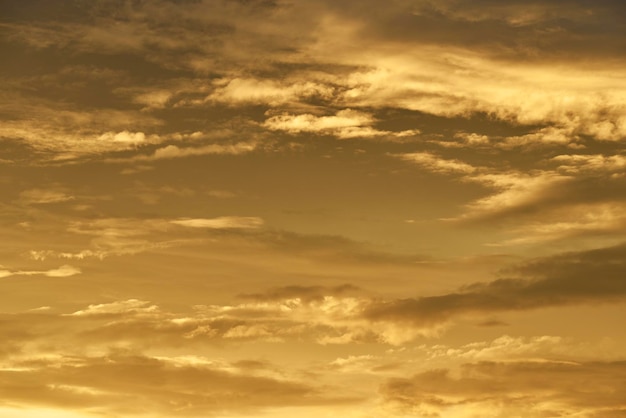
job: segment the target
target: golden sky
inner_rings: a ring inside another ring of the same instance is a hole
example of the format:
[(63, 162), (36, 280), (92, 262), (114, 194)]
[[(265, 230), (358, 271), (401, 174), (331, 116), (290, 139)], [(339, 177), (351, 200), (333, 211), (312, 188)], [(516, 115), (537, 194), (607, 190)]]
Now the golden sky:
[(241, 417), (454, 418), (617, 418), (626, 416), (626, 4), (617, 0), (0, 0), (0, 418), (237, 418)]

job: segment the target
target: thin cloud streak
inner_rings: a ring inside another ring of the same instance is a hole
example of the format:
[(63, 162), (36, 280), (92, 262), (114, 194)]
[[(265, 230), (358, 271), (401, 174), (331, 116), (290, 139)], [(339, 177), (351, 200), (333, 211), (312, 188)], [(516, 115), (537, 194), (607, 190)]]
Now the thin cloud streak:
[(39, 271), (23, 270), (16, 270), (12, 271), (7, 269), (0, 269), (0, 278), (5, 278), (15, 276), (34, 276), (41, 275), (49, 277), (57, 278), (61, 278), (73, 276), (81, 273), (81, 270), (79, 268), (69, 265), (64, 265), (60, 267), (55, 269)]

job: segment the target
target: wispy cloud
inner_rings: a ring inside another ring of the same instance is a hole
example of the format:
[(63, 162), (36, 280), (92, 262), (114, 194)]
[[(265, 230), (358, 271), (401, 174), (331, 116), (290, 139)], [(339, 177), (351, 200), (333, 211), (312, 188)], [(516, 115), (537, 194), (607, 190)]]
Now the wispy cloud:
[(155, 305), (150, 305), (149, 302), (137, 300), (138, 299), (132, 299), (128, 300), (108, 303), (89, 305), (86, 309), (77, 311), (68, 315), (75, 316), (106, 315), (135, 314), (153, 313), (158, 312), (158, 307)]
[(81, 273), (81, 270), (79, 268), (69, 265), (64, 265), (60, 267), (55, 269), (39, 271), (39, 270), (13, 270), (4, 269), (0, 268), (0, 278), (3, 278), (15, 276), (26, 276), (41, 275), (49, 277), (60, 278), (73, 276)]
[(308, 98), (318, 97), (328, 99), (332, 97), (334, 93), (334, 88), (329, 85), (307, 81), (296, 80), (293, 83), (281, 82), (274, 80), (261, 80), (250, 78), (235, 78), (228, 80), (219, 80), (216, 84), (218, 88), (204, 100), (222, 102), (230, 105), (253, 104), (267, 104), (273, 106), (284, 104)]
[(494, 191), (486, 196), (465, 204), (466, 212), (453, 220), (472, 220), (489, 219), (521, 211), (530, 206), (538, 205), (553, 194), (555, 190), (573, 180), (573, 178), (553, 171), (539, 170), (524, 173), (514, 170), (505, 170), (483, 166), (475, 166), (456, 159), (446, 159), (430, 152), (419, 152), (415, 153), (392, 154), (397, 158), (417, 165), (428, 171), (441, 174), (456, 175), (459, 181), (478, 184)]
[(181, 158), (194, 156), (211, 155), (236, 155), (248, 153), (253, 151), (257, 148), (257, 144), (253, 142), (242, 142), (233, 144), (212, 144), (196, 147), (180, 147), (176, 145), (169, 145), (156, 149), (151, 155), (137, 155), (127, 158), (110, 158), (105, 161), (113, 163), (138, 162), (143, 162)]
[(416, 153), (409, 153), (394, 155), (403, 160), (414, 163), (421, 166), (430, 171), (440, 173), (453, 173), (468, 174), (476, 172), (478, 168), (458, 160), (449, 160), (441, 158), (431, 153), (425, 152), (418, 152)]
[(34, 205), (67, 202), (75, 199), (75, 197), (66, 193), (66, 192), (60, 190), (46, 189), (30, 189), (20, 193), (20, 201), (25, 204), (30, 205)]
[(221, 229), (240, 228), (257, 228), (263, 225), (263, 219), (256, 217), (220, 217), (216, 218), (197, 218), (181, 219), (170, 221), (173, 224), (193, 228)]
[[(617, 301), (623, 300), (626, 296), (626, 286), (622, 278), (626, 269), (626, 265), (622, 259), (626, 250), (626, 245), (612, 247), (539, 259), (516, 268), (517, 278), (504, 278), (490, 282), (472, 284), (452, 293), (418, 298), (384, 302), (368, 307), (364, 315), (371, 320), (396, 321), (420, 324), (439, 323), (465, 314), (485, 314), (515, 310), (525, 310), (567, 305)], [(599, 277), (599, 280), (589, 281), (590, 276)]]
[[(625, 394), (614, 385), (625, 377), (625, 362), (587, 362), (583, 363), (552, 361), (520, 361), (516, 362), (490, 362), (468, 363), (458, 370), (443, 369), (426, 371), (407, 378), (393, 378), (382, 385), (381, 391), (387, 402), (399, 409), (399, 413), (437, 414), (456, 413), (460, 411), (474, 415), (496, 414), (503, 415), (522, 415), (526, 417), (540, 417), (549, 414), (567, 415), (580, 414), (591, 417), (618, 416), (625, 411), (621, 399)], [(581, 386), (586, 380), (595, 382), (594, 386), (581, 391)], [(599, 388), (604, 386), (617, 389), (609, 393)]]
[(342, 139), (358, 138), (379, 137), (385, 136), (394, 137), (404, 137), (419, 134), (419, 130), (406, 130), (395, 132), (375, 129), (372, 125), (374, 124), (375, 120), (371, 114), (351, 109), (339, 110), (335, 115), (327, 116), (319, 116), (311, 114), (283, 114), (271, 117), (266, 120), (263, 125), (272, 130), (282, 130), (293, 134), (302, 132), (317, 133), (328, 135), (333, 135)]
[(194, 244), (198, 244), (203, 239), (184, 233), (181, 229), (193, 230), (198, 229), (229, 230), (261, 228), (264, 224), (264, 219), (257, 217), (224, 216), (213, 218), (189, 218), (167, 219), (160, 218), (146, 219), (122, 218), (105, 218), (93, 221), (80, 221), (69, 223), (66, 232), (91, 238), (86, 248), (80, 248), (73, 251), (64, 251), (45, 249), (30, 250), (29, 254), (32, 259), (39, 260), (44, 260), (48, 258), (74, 259), (79, 260), (91, 258), (103, 259), (112, 256), (132, 255), (144, 252)]

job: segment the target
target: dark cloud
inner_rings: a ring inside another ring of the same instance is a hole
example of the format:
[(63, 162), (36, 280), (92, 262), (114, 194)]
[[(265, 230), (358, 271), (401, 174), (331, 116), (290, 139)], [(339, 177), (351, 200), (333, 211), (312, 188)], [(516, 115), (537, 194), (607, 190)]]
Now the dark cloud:
[[(626, 201), (626, 178), (618, 176), (612, 176), (608, 173), (587, 174), (583, 173), (569, 178), (557, 184), (549, 185), (526, 201), (507, 207), (474, 215), (462, 221), (469, 223), (506, 223), (512, 221), (518, 222), (522, 220), (532, 221), (544, 217), (549, 213), (556, 214), (556, 218), (567, 216), (567, 210), (578, 205), (611, 204), (623, 206)], [(616, 226), (612, 232), (623, 233), (623, 229)]]
[(626, 245), (622, 244), (614, 247), (568, 254), (540, 259), (509, 270), (522, 278), (505, 278), (485, 283), (478, 283), (466, 286), (453, 293), (443, 295), (376, 303), (365, 310), (364, 316), (371, 320), (404, 321), (419, 324), (437, 323), (469, 313), (489, 314), (487, 313), (515, 310), (524, 310), (566, 305), (613, 302), (623, 300), (626, 296)]
[(616, 1), (534, 1), (530, 2), (514, 1), (505, 3), (491, 0), (479, 1), (462, 0), (436, 1), (399, 1), (387, 2), (383, 5), (374, 1), (367, 2), (367, 6), (357, 7), (347, 2), (328, 4), (328, 8), (348, 21), (356, 21), (361, 24), (363, 36), (376, 42), (407, 43), (456, 46), (477, 50), (508, 60), (562, 59), (571, 60), (583, 55), (589, 57), (612, 57), (624, 50), (624, 40), (614, 34), (624, 30), (626, 23), (623, 3)]

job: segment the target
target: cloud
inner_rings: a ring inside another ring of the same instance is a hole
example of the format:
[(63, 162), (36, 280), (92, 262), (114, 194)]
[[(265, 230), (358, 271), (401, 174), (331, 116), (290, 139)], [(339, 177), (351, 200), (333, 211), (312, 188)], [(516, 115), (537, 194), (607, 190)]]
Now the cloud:
[(568, 155), (559, 155), (550, 159), (559, 164), (558, 170), (568, 174), (593, 173), (606, 173), (615, 178), (623, 176), (623, 171), (626, 167), (626, 156), (620, 154), (607, 156), (599, 154), (588, 155), (580, 154)]
[[(327, 111), (337, 108), (372, 111), (396, 107), (446, 117), (471, 117), (481, 113), (516, 124), (539, 126), (533, 134), (512, 137), (511, 143), (547, 142), (563, 143), (585, 134), (599, 140), (620, 141), (626, 129), (623, 72), (613, 59), (623, 48), (623, 42), (612, 35), (621, 29), (621, 6), (612, 1), (589, 5), (578, 3), (564, 10), (560, 4), (546, 3), (494, 5), (490, 2), (397, 2), (383, 6), (371, 1), (365, 10), (357, 11), (350, 5), (305, 1), (290, 5), (279, 3), (172, 2), (160, 1), (118, 8), (83, 4), (61, 14), (57, 9), (29, 20), (24, 8), (15, 6), (3, 26), (12, 33), (11, 43), (37, 51), (50, 47), (76, 54), (94, 53), (114, 57), (127, 56), (142, 57), (142, 65), (130, 66), (122, 72), (126, 78), (109, 69), (109, 78), (114, 77), (121, 97), (130, 94), (131, 103), (147, 106), (140, 112), (133, 111), (133, 117), (144, 121), (153, 110), (174, 106), (248, 105), (317, 107)], [(361, 129), (345, 128), (338, 131), (344, 138), (380, 136), (385, 131), (361, 125)], [(314, 113), (284, 114), (296, 120), (271, 120), (268, 125), (291, 127)], [(104, 78), (93, 71), (71, 71), (74, 77)], [(119, 125), (112, 132), (145, 130), (145, 126)], [(143, 72), (150, 73), (152, 82), (136, 82)], [(167, 118), (151, 117), (154, 123), (171, 123)], [(59, 127), (52, 117), (48, 128)], [(56, 19), (65, 20), (64, 25), (55, 25)], [(97, 112), (83, 112), (97, 118)], [(215, 82), (206, 82), (208, 73)], [(13, 13), (24, 20), (10, 18)], [(308, 120), (309, 127), (319, 123)]]
[(432, 141), (440, 146), (452, 148), (468, 147), (484, 149), (492, 149), (496, 148), (504, 150), (516, 149), (523, 149), (527, 151), (539, 147), (545, 147), (549, 146), (554, 147), (565, 146), (569, 148), (579, 148), (584, 146), (580, 144), (580, 136), (573, 133), (573, 129), (566, 127), (562, 127), (549, 126), (521, 135), (510, 136), (494, 135), (485, 135), (476, 133), (458, 132), (453, 136), (456, 142), (446, 141)]
[(80, 260), (90, 258), (97, 258), (102, 259), (112, 256), (132, 255), (144, 252), (201, 243), (203, 238), (183, 232), (181, 226), (188, 230), (199, 229), (218, 229), (229, 230), (259, 228), (263, 225), (263, 219), (256, 217), (223, 216), (215, 218), (191, 218), (169, 219), (154, 218), (150, 219), (122, 218), (104, 218), (93, 221), (74, 221), (67, 226), (66, 231), (77, 235), (90, 237), (89, 241), (74, 251), (45, 249), (30, 250), (29, 255), (33, 260), (44, 260), (51, 257), (65, 259), (73, 259)]
[[(44, 100), (29, 101), (21, 97), (16, 97), (11, 108), (6, 110), (11, 119), (5, 121), (0, 128), (0, 136), (23, 144), (37, 151), (36, 155), (28, 154), (36, 162), (47, 161), (66, 162), (97, 155), (114, 152), (132, 150), (138, 147), (161, 142), (166, 139), (156, 134), (149, 134), (135, 130), (139, 127), (152, 130), (161, 123), (153, 117), (130, 110), (99, 109), (93, 112), (82, 109), (75, 109), (69, 105), (59, 108), (59, 102), (48, 102)], [(32, 115), (31, 119), (23, 119), (24, 114)]]
[(372, 127), (375, 121), (372, 115), (363, 112), (350, 109), (344, 109), (331, 116), (318, 116), (311, 114), (300, 114), (296, 115), (288, 114), (284, 114), (270, 117), (262, 124), (267, 128), (273, 130), (280, 130), (295, 134), (303, 132), (311, 132), (337, 136), (338, 138), (343, 139), (388, 136), (404, 137), (418, 134), (419, 130), (407, 130), (396, 132), (378, 130)]
[(257, 144), (252, 142), (241, 142), (233, 144), (212, 144), (196, 147), (181, 147), (174, 145), (169, 145), (156, 149), (151, 155), (137, 155), (127, 158), (109, 158), (105, 161), (113, 163), (139, 162), (163, 160), (195, 156), (210, 155), (238, 155), (248, 153), (253, 151), (257, 148)]
[(58, 190), (44, 189), (30, 189), (20, 193), (20, 201), (27, 205), (33, 205), (56, 203), (65, 202), (76, 199), (75, 197), (66, 193), (66, 192)]
[(587, 362), (583, 363), (552, 361), (516, 361), (510, 362), (484, 362), (464, 364), (459, 370), (438, 369), (419, 373), (409, 378), (392, 378), (380, 387), (381, 394), (388, 403), (407, 413), (435, 416), (463, 414), (462, 416), (483, 416), (489, 414), (500, 416), (518, 416), (531, 417), (579, 415), (590, 418), (617, 417), (625, 411), (623, 401), (625, 394), (621, 382), (626, 375), (626, 362)]
[(468, 212), (462, 215), (460, 219), (472, 219), (491, 218), (524, 211), (530, 207), (537, 207), (564, 185), (572, 180), (572, 178), (548, 171), (537, 171), (530, 173), (507, 172), (501, 173), (483, 173), (465, 177), (463, 180), (480, 184), (489, 188), (496, 189), (496, 193), (478, 199), (466, 205)]
[(272, 80), (261, 80), (250, 78), (235, 78), (228, 80), (220, 80), (215, 84), (219, 87), (204, 100), (222, 102), (230, 105), (253, 104), (265, 104), (273, 106), (312, 97), (330, 98), (334, 92), (332, 86), (317, 83), (309, 81), (302, 81), (298, 80), (291, 83)]
[(255, 217), (220, 217), (216, 218), (197, 218), (181, 219), (170, 221), (173, 224), (186, 227), (195, 228), (222, 229), (239, 228), (258, 228), (262, 226), (264, 222), (261, 218)]
[(477, 168), (466, 163), (456, 160), (449, 160), (443, 159), (433, 154), (426, 152), (418, 152), (416, 153), (409, 153), (394, 155), (403, 160), (414, 163), (430, 171), (438, 173), (454, 173), (469, 174), (477, 171)]
[[(209, 416), (227, 413), (247, 415), (271, 408), (313, 405), (332, 407), (343, 405), (371, 407), (360, 403), (367, 397), (372, 398), (371, 386), (381, 383), (379, 393), (391, 414), (423, 414), (427, 411), (452, 414), (462, 409), (480, 415), (487, 411), (538, 417), (555, 407), (563, 414), (582, 411), (593, 417), (607, 410), (619, 411), (622, 395), (619, 388), (624, 376), (619, 345), (612, 348), (601, 342), (578, 344), (559, 336), (512, 337), (504, 336), (488, 341), (476, 341), (458, 346), (436, 345), (409, 345), (371, 354), (371, 345), (366, 345), (316, 364), (315, 370), (284, 369), (267, 361), (233, 357), (247, 352), (244, 345), (247, 341), (255, 354), (263, 342), (275, 344), (290, 341), (302, 342), (325, 331), (327, 338), (318, 340), (323, 344), (358, 341), (347, 337), (372, 337), (366, 333), (332, 335), (345, 325), (345, 309), (351, 287), (326, 288), (319, 286), (302, 289), (275, 289), (262, 296), (249, 298), (246, 304), (197, 306), (193, 314), (168, 312), (147, 301), (132, 299), (93, 304), (65, 315), (46, 311), (4, 315), (0, 328), (14, 342), (19, 342), (22, 349), (7, 357), (0, 356), (0, 383), (4, 398), (14, 405), (69, 408), (73, 410), (88, 407), (128, 416), (164, 413), (174, 416)], [(197, 354), (212, 352), (218, 339), (218, 344), (236, 344), (237, 350), (222, 351), (223, 355)], [(296, 295), (332, 294), (336, 299), (315, 296), (298, 304)], [(306, 317), (318, 322), (318, 326), (306, 325)], [(370, 334), (384, 330), (370, 324)], [(345, 382), (352, 382), (352, 388), (344, 388)], [(360, 396), (347, 396), (352, 391)]]
[(343, 403), (347, 400), (321, 392), (320, 388), (305, 382), (287, 378), (259, 376), (230, 367), (229, 370), (214, 362), (163, 356), (154, 357), (135, 353), (110, 352), (102, 356), (75, 356), (70, 364), (43, 358), (21, 372), (0, 371), (0, 385), (3, 389), (3, 400), (24, 407), (53, 407), (75, 410), (87, 408), (103, 410), (111, 414), (129, 416), (141, 416), (159, 414), (171, 416), (217, 416), (225, 414), (258, 412), (270, 407), (277, 407)]
[(459, 176), (459, 181), (478, 184), (495, 192), (466, 204), (466, 212), (458, 217), (446, 220), (466, 221), (491, 220), (500, 217), (504, 217), (527, 211), (531, 208), (540, 206), (555, 196), (559, 196), (563, 187), (573, 180), (573, 177), (546, 170), (534, 170), (530, 172), (519, 172), (515, 170), (504, 170), (482, 166), (474, 166), (459, 160), (451, 159), (446, 159), (429, 152), (417, 152), (415, 153), (392, 154), (392, 156), (417, 165), (431, 172)]
[(333, 287), (315, 286), (298, 286), (298, 285), (282, 287), (269, 290), (263, 293), (252, 294), (248, 293), (239, 295), (245, 299), (249, 299), (259, 301), (275, 301), (295, 299), (300, 299), (308, 302), (313, 301), (319, 301), (323, 300), (325, 296), (330, 296), (339, 297), (363, 293), (363, 291), (357, 287), (349, 284), (345, 284)]
[(81, 273), (80, 269), (76, 267), (68, 265), (64, 265), (60, 267), (55, 269), (41, 271), (33, 270), (17, 270), (13, 271), (5, 269), (0, 269), (0, 278), (4, 278), (14, 276), (22, 276), (43, 275), (49, 277), (60, 278), (73, 276)]
[(624, 189), (622, 171), (626, 163), (621, 155), (606, 156), (595, 154), (591, 155), (575, 154), (559, 155), (545, 161), (544, 166), (553, 164), (553, 168), (523, 172), (511, 169), (506, 170), (496, 167), (472, 165), (460, 160), (444, 158), (429, 152), (390, 154), (402, 160), (415, 164), (430, 172), (455, 176), (458, 182), (478, 184), (491, 193), (463, 204), (464, 211), (458, 216), (442, 219), (446, 221), (480, 223), (509, 222), (507, 234), (514, 236), (488, 245), (520, 245), (567, 238), (605, 234), (620, 235), (624, 230), (623, 201), (622, 197)]
[(544, 146), (549, 145), (574, 145), (578, 139), (577, 135), (572, 134), (572, 129), (565, 127), (556, 127), (550, 126), (538, 130), (534, 132), (523, 135), (506, 137), (499, 143), (495, 145), (504, 148), (522, 147), (527, 148), (540, 145)]
[(336, 288), (294, 289), (276, 289), (267, 295), (246, 295), (241, 302), (229, 304), (195, 305), (191, 311), (177, 312), (166, 310), (148, 301), (136, 299), (106, 301), (60, 314), (49, 311), (32, 313), (16, 322), (12, 326), (27, 326), (33, 315), (45, 315), (39, 319), (37, 330), (52, 327), (57, 330), (53, 336), (33, 330), (33, 334), (21, 336), (34, 343), (40, 338), (49, 338), (51, 345), (62, 347), (75, 341), (81, 341), (81, 349), (92, 351), (103, 345), (144, 347), (155, 343), (161, 348), (186, 346), (191, 347), (208, 347), (230, 343), (263, 342), (276, 344), (293, 341), (322, 345), (340, 345), (366, 343), (378, 343), (394, 345), (402, 345), (421, 335), (433, 335), (433, 329), (389, 322), (384, 324), (371, 322), (362, 317), (363, 309), (372, 304), (374, 299), (348, 285)]
[(159, 308), (155, 305), (151, 305), (146, 301), (142, 301), (135, 299), (129, 299), (129, 300), (100, 304), (89, 305), (86, 309), (77, 311), (69, 315), (74, 316), (105, 315), (120, 314), (148, 314), (157, 312)]
[[(500, 312), (526, 310), (569, 305), (618, 302), (626, 298), (626, 283), (623, 279), (626, 269), (626, 244), (617, 246), (538, 259), (510, 270), (521, 278), (503, 278), (489, 282), (476, 283), (462, 288), (455, 292), (439, 295), (375, 303), (365, 309), (363, 313), (364, 317), (373, 321), (386, 321), (403, 323), (428, 324), (444, 323), (464, 315), (484, 315)], [(595, 280), (588, 279), (595, 276)]]
[(448, 159), (429, 152), (391, 154), (397, 158), (415, 164), (430, 172), (455, 176), (457, 181), (476, 184), (486, 189), (488, 194), (465, 203), (461, 214), (444, 220), (464, 223), (507, 224), (507, 235), (513, 236), (487, 245), (521, 245), (577, 237), (589, 237), (607, 234), (616, 236), (623, 235), (625, 226), (622, 214), (624, 205), (624, 185), (622, 172), (625, 163), (621, 154), (607, 156), (598, 154), (562, 154), (543, 161), (541, 169), (522, 171), (470, 164), (456, 159)]
[(544, 335), (528, 337), (517, 337), (509, 335), (503, 335), (489, 341), (474, 341), (470, 343), (458, 346), (452, 346), (441, 344), (430, 346), (422, 345), (419, 349), (424, 351), (428, 359), (428, 363), (434, 366), (441, 364), (450, 366), (459, 361), (463, 362), (472, 361), (532, 361), (556, 359), (565, 362), (596, 361), (600, 359), (604, 361), (614, 361), (622, 359), (618, 344), (610, 338), (591, 342), (583, 342), (564, 337), (552, 335)]
[(614, 236), (618, 238), (626, 232), (626, 216), (624, 212), (624, 204), (612, 202), (610, 203), (570, 204), (567, 208), (567, 213), (563, 213), (563, 209), (559, 208), (551, 210), (548, 208), (542, 213), (541, 220), (526, 222), (523, 226), (512, 228), (510, 232), (518, 237), (491, 244), (493, 246), (529, 244), (534, 244), (546, 241), (560, 240), (578, 237), (603, 235), (607, 237)]
[(98, 139), (104, 141), (109, 141), (122, 143), (127, 144), (140, 144), (146, 141), (146, 135), (142, 132), (135, 132), (123, 131), (117, 133), (111, 132), (107, 132), (101, 135)]
[[(337, 20), (329, 19), (320, 31), (322, 40), (313, 51), (326, 59), (357, 67), (348, 77), (344, 76), (337, 81), (342, 87), (336, 101), (343, 106), (354, 108), (376, 108), (393, 107), (417, 111), (444, 117), (472, 117), (482, 113), (518, 125), (543, 125), (534, 136), (513, 139), (509, 142), (539, 142), (564, 143), (575, 140), (577, 135), (588, 135), (602, 141), (620, 141), (625, 132), (623, 111), (626, 104), (622, 94), (615, 94), (610, 85), (622, 90), (624, 85), (611, 64), (594, 66), (573, 65), (576, 69), (563, 78), (563, 64), (574, 61), (575, 52), (561, 60), (548, 53), (560, 48), (545, 48), (544, 61), (527, 56), (538, 44), (527, 41), (538, 36), (537, 28), (529, 28), (519, 39), (515, 30), (503, 31), (507, 27), (492, 21), (481, 24), (459, 24), (436, 15), (417, 15), (404, 4), (380, 12), (377, 22), (369, 13), (350, 16), (341, 16), (346, 29), (339, 41), (332, 27), (337, 25)], [(576, 35), (575, 23), (568, 34), (574, 46)], [(464, 41), (466, 33), (471, 33), (472, 41)], [(543, 38), (554, 39), (552, 35)]]

